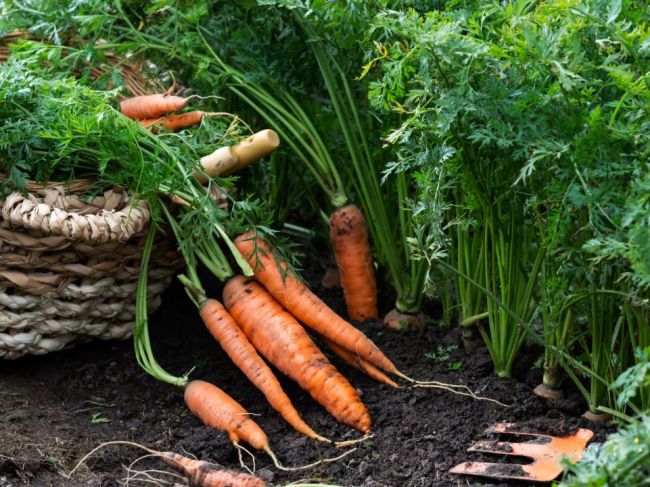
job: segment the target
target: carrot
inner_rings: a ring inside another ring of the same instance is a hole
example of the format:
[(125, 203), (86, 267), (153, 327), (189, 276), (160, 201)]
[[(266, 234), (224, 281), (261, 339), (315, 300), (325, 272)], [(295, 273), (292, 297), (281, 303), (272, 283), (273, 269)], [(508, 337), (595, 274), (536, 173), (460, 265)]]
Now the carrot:
[(262, 355), (276, 367), (295, 381), (339, 421), (360, 431), (366, 433), (370, 430), (371, 421), (367, 410), (361, 401), (355, 389), (350, 384), (325, 357), (298, 322), (255, 280), (241, 276), (236, 276), (228, 281), (223, 291), (224, 304), (249, 339)]
[(340, 276), (349, 318), (358, 321), (363, 321), (368, 318), (374, 318), (378, 317), (377, 304), (377, 294), (372, 257), (365, 220), (361, 211), (356, 205), (351, 204), (337, 209), (331, 214), (329, 222), (330, 230), (330, 236)]
[(194, 111), (186, 113), (162, 116), (157, 118), (150, 118), (138, 121), (145, 128), (152, 128), (154, 131), (157, 127), (161, 127), (171, 131), (175, 131), (195, 125), (200, 123), (204, 115), (204, 111)]
[(119, 445), (126, 445), (144, 450), (152, 456), (159, 457), (168, 465), (183, 474), (189, 481), (191, 486), (206, 487), (263, 487), (267, 485), (263, 480), (255, 476), (222, 467), (218, 465), (203, 461), (191, 459), (174, 452), (163, 452), (152, 449), (140, 444), (129, 441), (119, 440), (102, 443), (85, 455), (69, 473), (66, 478), (70, 479), (81, 465), (90, 457), (100, 450), (108, 446)]
[(191, 459), (179, 454), (172, 452), (160, 452), (159, 455), (166, 464), (183, 474), (189, 481), (191, 486), (204, 487), (264, 487), (268, 484), (259, 477), (245, 473), (221, 467), (205, 461)]
[(217, 387), (204, 381), (195, 380), (186, 385), (184, 397), (186, 404), (192, 413), (200, 419), (207, 426), (226, 431), (231, 442), (238, 445), (241, 439), (258, 450), (265, 450), (269, 448), (268, 438), (258, 425), (251, 419), (245, 409), (226, 393)]
[(238, 161), (232, 151), (230, 146), (224, 146), (207, 155), (200, 158), (200, 162), (203, 172), (194, 171), (194, 175), (199, 182), (206, 183), (209, 177), (213, 178), (217, 176), (221, 176), (230, 171), (237, 165)]
[(208, 177), (213, 178), (217, 176), (229, 176), (251, 164), (267, 156), (271, 153), (278, 147), (280, 142), (279, 137), (276, 132), (270, 129), (266, 129), (256, 133), (235, 145), (230, 147), (221, 147), (212, 153), (202, 157), (200, 161), (204, 175), (198, 171), (194, 172), (195, 177), (202, 183), (207, 182)]
[(212, 299), (207, 299), (201, 304), (199, 312), (207, 328), (231, 359), (257, 388), (262, 391), (271, 406), (294, 428), (301, 433), (313, 439), (321, 441), (330, 441), (314, 432), (312, 428), (303, 421), (273, 373), (256, 351), (232, 317), (219, 301)]
[(311, 468), (317, 465), (337, 461), (356, 450), (352, 449), (336, 457), (319, 460), (310, 464), (297, 467), (286, 467), (281, 464), (270, 447), (267, 436), (261, 429), (249, 416), (246, 410), (230, 396), (216, 386), (200, 380), (194, 380), (185, 387), (185, 401), (190, 411), (206, 425), (226, 432), (229, 439), (238, 450), (244, 449), (239, 444), (240, 440), (244, 441), (258, 450), (262, 450), (268, 454), (277, 468), (287, 471), (294, 471)]
[(231, 148), (232, 153), (237, 161), (236, 165), (222, 172), (223, 177), (234, 173), (251, 164), (267, 156), (280, 146), (280, 140), (278, 135), (273, 129), (266, 129), (252, 135)]
[[(278, 301), (297, 319), (305, 325), (339, 346), (359, 356), (364, 360), (387, 372), (400, 376), (405, 377), (374, 343), (359, 330), (344, 320), (315, 295), (288, 269), (286, 264), (280, 259), (275, 259), (272, 252), (263, 240), (254, 236), (252, 231), (235, 238), (235, 244), (254, 270), (256, 279), (260, 281), (273, 297)], [(277, 267), (287, 270), (286, 275)]]
[(349, 365), (365, 373), (370, 377), (378, 381), (388, 385), (394, 388), (399, 388), (398, 384), (396, 383), (375, 366), (365, 361), (353, 353), (341, 347), (321, 336), (319, 337), (336, 355)]
[(165, 114), (181, 110), (186, 107), (189, 102), (189, 98), (186, 98), (164, 94), (154, 94), (152, 95), (145, 95), (133, 97), (123, 101), (120, 104), (121, 112), (126, 116), (134, 120), (141, 120), (157, 118)]

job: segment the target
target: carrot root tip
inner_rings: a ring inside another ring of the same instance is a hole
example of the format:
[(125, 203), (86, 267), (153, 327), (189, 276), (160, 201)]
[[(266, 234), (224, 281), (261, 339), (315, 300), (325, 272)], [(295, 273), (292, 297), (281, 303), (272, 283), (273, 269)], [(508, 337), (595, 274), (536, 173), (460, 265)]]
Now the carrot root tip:
[(366, 434), (362, 437), (354, 440), (350, 440), (335, 442), (336, 447), (339, 448), (344, 448), (362, 443), (374, 437), (374, 434), (370, 433)]
[(335, 457), (325, 459), (321, 459), (315, 462), (305, 465), (294, 467), (287, 467), (281, 464), (274, 452), (268, 446), (263, 449), (269, 456), (272, 460), (275, 466), (280, 470), (290, 472), (299, 471), (312, 468), (322, 464), (335, 462), (340, 460), (344, 458), (352, 453), (358, 449), (354, 448), (343, 453)]
[(435, 381), (416, 381), (410, 386), (413, 388), (427, 388), (444, 390), (452, 393), (453, 394), (470, 397), (476, 400), (491, 402), (503, 407), (507, 408), (511, 407), (495, 399), (477, 395), (467, 386), (463, 385), (442, 383)]

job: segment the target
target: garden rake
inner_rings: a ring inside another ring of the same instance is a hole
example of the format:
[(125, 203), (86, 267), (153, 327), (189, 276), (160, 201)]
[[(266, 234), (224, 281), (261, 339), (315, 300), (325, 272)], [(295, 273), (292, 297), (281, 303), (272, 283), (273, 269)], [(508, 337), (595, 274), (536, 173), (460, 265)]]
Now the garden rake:
[(453, 467), (449, 472), (458, 474), (471, 475), (502, 479), (524, 480), (534, 482), (550, 482), (559, 476), (563, 470), (559, 460), (565, 458), (574, 463), (580, 459), (589, 441), (593, 435), (593, 431), (586, 429), (579, 429), (572, 435), (564, 437), (557, 437), (541, 434), (521, 431), (519, 426), (514, 423), (498, 423), (486, 430), (487, 434), (505, 434), (518, 437), (528, 441), (516, 442), (492, 440), (481, 441), (474, 444), (467, 451), (475, 452), (531, 458), (533, 462), (529, 464), (478, 462), (466, 462)]

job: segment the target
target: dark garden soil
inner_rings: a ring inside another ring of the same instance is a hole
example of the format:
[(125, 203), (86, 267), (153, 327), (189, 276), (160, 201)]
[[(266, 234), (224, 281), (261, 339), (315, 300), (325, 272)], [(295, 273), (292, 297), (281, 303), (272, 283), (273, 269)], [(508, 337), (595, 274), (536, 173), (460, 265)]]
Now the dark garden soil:
[[(186, 453), (230, 467), (239, 467), (238, 455), (223, 433), (206, 428), (186, 411), (181, 391), (146, 376), (135, 362), (130, 341), (114, 343), (94, 343), (50, 355), (0, 363), (0, 485), (69, 486), (115, 486), (127, 476), (125, 467), (143, 454), (129, 447), (109, 447), (96, 454), (69, 481), (64, 476), (82, 456), (103, 442), (128, 439), (156, 449)], [(334, 358), (334, 362), (359, 390), (372, 415), (374, 436), (343, 461), (295, 474), (280, 473), (264, 454), (256, 454), (256, 474), (279, 486), (298, 479), (319, 479), (345, 486), (434, 486), (479, 485), (476, 479), (448, 474), (448, 470), (461, 461), (487, 458), (465, 451), (474, 441), (485, 439), (484, 430), (497, 421), (517, 421), (530, 429), (562, 434), (583, 426), (596, 430), (596, 440), (602, 440), (609, 427), (591, 424), (579, 417), (586, 407), (577, 392), (567, 385), (567, 400), (548, 402), (530, 393), (540, 380), (542, 372), (535, 366), (540, 350), (528, 349), (516, 365), (515, 380), (494, 378), (489, 357), (484, 348), (468, 355), (461, 348), (452, 352), (449, 360), (439, 363), (424, 356), (439, 347), (458, 344), (458, 334), (431, 325), (418, 332), (395, 332), (384, 329), (378, 321), (360, 326), (410, 376), (468, 385), (474, 392), (513, 405), (507, 408), (438, 390), (418, 389), (394, 389), (372, 381)], [(223, 388), (251, 412), (268, 435), (278, 456), (287, 465), (299, 465), (340, 453), (331, 447), (318, 448), (286, 425), (208, 335), (181, 288), (174, 284), (165, 294), (162, 308), (151, 317), (152, 339), (160, 364), (177, 375), (196, 365), (191, 377), (205, 379)], [(337, 440), (354, 438), (358, 435), (339, 425), (301, 389), (286, 380), (282, 380), (286, 390), (309, 424), (317, 431)], [(343, 311), (339, 291), (322, 291), (317, 284), (314, 289), (339, 312)], [(147, 459), (134, 465), (133, 470), (164, 469), (161, 463)], [(483, 485), (525, 485), (520, 482), (496, 483), (481, 481)], [(152, 485), (132, 481), (130, 485)]]

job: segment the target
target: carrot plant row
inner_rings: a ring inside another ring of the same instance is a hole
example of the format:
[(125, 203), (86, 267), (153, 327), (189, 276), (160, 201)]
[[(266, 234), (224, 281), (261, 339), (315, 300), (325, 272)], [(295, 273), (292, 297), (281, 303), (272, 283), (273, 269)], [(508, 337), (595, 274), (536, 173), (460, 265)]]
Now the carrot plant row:
[(496, 374), (509, 378), (520, 349), (529, 341), (544, 345), (543, 384), (536, 391), (545, 396), (558, 397), (566, 377), (584, 394), (591, 418), (606, 412), (624, 420), (648, 410), (647, 379), (631, 380), (631, 372), (647, 363), (650, 283), (647, 215), (649, 125), (645, 116), (648, 97), (648, 9), (638, 2), (513, 2), (472, 2), (468, 9), (455, 4), (440, 10), (385, 11), (374, 17), (371, 29), (370, 97), (374, 106), (400, 122), (391, 143), (399, 164), (410, 165), (416, 176), (419, 206), (433, 208), (428, 214), (430, 227), (422, 225), (418, 247), (431, 238), (448, 250), (448, 257), (435, 259), (432, 283), (444, 297), (447, 319), (461, 324), (468, 348), (476, 347), (479, 334), (491, 354)]

